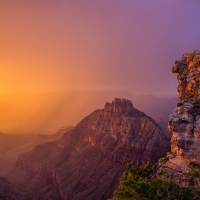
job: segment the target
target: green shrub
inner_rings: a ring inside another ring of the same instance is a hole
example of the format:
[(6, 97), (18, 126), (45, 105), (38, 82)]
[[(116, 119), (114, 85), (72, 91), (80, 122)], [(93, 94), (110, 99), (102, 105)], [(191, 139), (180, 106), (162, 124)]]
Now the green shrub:
[(193, 163), (192, 163), (189, 165), (190, 171), (188, 174), (194, 178), (199, 178), (200, 180), (200, 166)]
[(127, 171), (123, 173), (123, 175), (121, 179), (120, 180), (120, 184), (118, 188), (114, 193), (114, 197), (113, 200), (185, 200), (200, 199), (200, 190), (193, 187), (184, 188), (168, 178), (163, 178), (159, 176), (155, 176), (155, 167), (149, 163), (147, 163), (137, 168), (130, 164), (127, 165)]

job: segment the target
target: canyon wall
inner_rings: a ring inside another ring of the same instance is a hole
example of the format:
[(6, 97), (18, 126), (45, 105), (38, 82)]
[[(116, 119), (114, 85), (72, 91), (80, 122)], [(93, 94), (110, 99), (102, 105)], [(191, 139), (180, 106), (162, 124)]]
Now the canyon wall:
[(60, 139), (36, 146), (33, 151), (20, 155), (18, 160), (14, 168), (7, 177), (14, 183), (19, 183), (29, 188), (37, 190), (39, 194), (43, 196), (43, 199), (54, 200), (64, 199), (65, 200), (107, 199), (112, 197), (114, 191), (117, 187), (119, 183), (119, 179), (125, 170), (127, 163), (132, 162), (135, 166), (139, 166), (143, 162), (151, 161), (153, 163), (157, 162), (160, 157), (162, 157), (169, 143), (161, 128), (157, 125), (155, 121), (132, 106), (131, 101), (124, 99), (116, 99), (111, 103), (106, 103), (104, 109), (100, 109), (93, 112), (78, 123), (76, 127), (71, 130), (66, 132)]

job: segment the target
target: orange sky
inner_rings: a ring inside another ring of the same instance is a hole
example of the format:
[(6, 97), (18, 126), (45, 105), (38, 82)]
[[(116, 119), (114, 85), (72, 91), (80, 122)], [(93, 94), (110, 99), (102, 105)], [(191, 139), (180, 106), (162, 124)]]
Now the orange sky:
[[(75, 100), (69, 96), (64, 98), (74, 102), (69, 109), (61, 96), (57, 100), (55, 95), (47, 104), (46, 94), (39, 95), (34, 99), (34, 92), (79, 91), (88, 91), (115, 90), (128, 91), (133, 95), (146, 94), (162, 95), (167, 94), (175, 94), (177, 85), (176, 75), (170, 73), (175, 59), (179, 58), (184, 52), (190, 52), (196, 49), (200, 49), (200, 0), (169, 0), (165, 1), (157, 0), (75, 0), (0, 0), (0, 110), (3, 114), (0, 120), (0, 131), (26, 131), (30, 128), (37, 131), (44, 130), (48, 132), (51, 128), (49, 124), (45, 125), (41, 122), (53, 124), (56, 120), (61, 120), (53, 127), (56, 129), (73, 121), (73, 125), (80, 120), (79, 109), (74, 115), (73, 110), (78, 105), (82, 110), (88, 102), (92, 104), (90, 94)], [(61, 105), (65, 105), (65, 116), (57, 114), (62, 110)], [(33, 93), (28, 97), (23, 94), (15, 94), (19, 92), (28, 92)], [(15, 93), (14, 96), (10, 95), (7, 96), (3, 93)], [(72, 113), (76, 120), (69, 118)], [(82, 114), (90, 114), (86, 110)], [(42, 130), (42, 125), (48, 128)], [(44, 113), (40, 113), (41, 107)]]
[(0, 0), (0, 88), (0, 92), (27, 91), (48, 91), (81, 90), (121, 89), (130, 91), (137, 94), (148, 93), (156, 94), (167, 93), (175, 93), (176, 81), (174, 77), (171, 73), (171, 69), (174, 59), (178, 58), (182, 53), (200, 48), (199, 38), (200, 32), (199, 28), (200, 16), (198, 11), (200, 7), (199, 1), (182, 1), (178, 0), (174, 1), (162, 1), (154, 0), (150, 3), (146, 0), (139, 1), (127, 0), (123, 1), (91, 0), (55, 0)]

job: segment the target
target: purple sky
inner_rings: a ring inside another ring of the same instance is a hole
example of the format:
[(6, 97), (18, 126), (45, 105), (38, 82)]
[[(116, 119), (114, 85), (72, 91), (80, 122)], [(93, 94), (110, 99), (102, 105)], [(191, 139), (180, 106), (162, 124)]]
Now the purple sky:
[(127, 90), (134, 94), (172, 94), (176, 93), (177, 82), (176, 75), (171, 73), (171, 67), (173, 66), (174, 60), (179, 58), (183, 53), (192, 51), (200, 48), (200, 0), (16, 0), (0, 0), (0, 92), (27, 91), (54, 91), (77, 90)]

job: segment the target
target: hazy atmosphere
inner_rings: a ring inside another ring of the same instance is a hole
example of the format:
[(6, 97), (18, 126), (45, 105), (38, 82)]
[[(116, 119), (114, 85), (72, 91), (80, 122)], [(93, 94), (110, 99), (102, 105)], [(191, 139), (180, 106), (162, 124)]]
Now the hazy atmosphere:
[(200, 0), (0, 0), (0, 199), (17, 200), (116, 200), (128, 199), (163, 200), (169, 199), (188, 200), (200, 200)]
[(175, 77), (171, 72), (171, 68), (175, 59), (179, 58), (184, 52), (189, 52), (200, 48), (200, 43), (199, 39), (200, 33), (200, 2), (197, 0), (170, 0), (166, 1), (154, 0), (142, 0), (138, 1), (132, 0), (94, 0), (39, 0), (17, 0), (0, 0), (0, 23), (1, 27), (0, 44), (1, 44), (0, 61), (1, 70), (0, 77), (0, 92), (27, 91), (47, 91), (119, 89), (130, 91), (135, 94), (163, 94), (176, 93), (175, 88), (177, 83)]
[[(0, 130), (8, 132), (27, 131), (28, 127), (41, 133), (47, 125), (51, 130), (51, 125), (58, 121), (53, 130), (69, 124), (75, 125), (80, 119), (91, 112), (96, 108), (102, 108), (106, 100), (113, 100), (106, 97), (98, 98), (92, 94), (98, 91), (114, 91), (113, 97), (123, 97), (128, 98), (129, 94), (136, 95), (176, 96), (177, 81), (176, 75), (171, 73), (174, 60), (179, 58), (184, 52), (190, 52), (196, 49), (200, 49), (200, 11), (200, 0), (169, 0), (165, 1), (155, 0), (109, 0), (39, 0), (0, 0), (0, 77), (1, 109), (2, 117)], [(71, 91), (78, 91), (82, 94), (73, 96)], [(68, 117), (58, 114), (60, 109)], [(92, 105), (88, 111), (85, 105)], [(126, 95), (118, 91), (127, 91)], [(83, 107), (85, 111), (78, 114)], [(51, 93), (47, 95), (46, 92), (53, 92), (56, 96)], [(38, 121), (46, 123), (38, 125)], [(84, 90), (88, 93), (83, 94)]]

